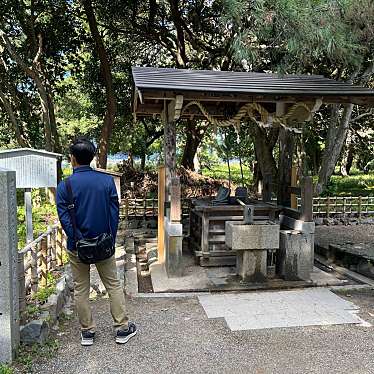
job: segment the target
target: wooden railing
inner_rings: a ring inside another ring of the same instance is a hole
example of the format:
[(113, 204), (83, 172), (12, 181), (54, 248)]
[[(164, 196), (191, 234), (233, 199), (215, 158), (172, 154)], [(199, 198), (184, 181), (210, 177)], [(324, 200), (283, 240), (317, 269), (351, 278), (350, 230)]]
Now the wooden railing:
[(25, 310), (25, 302), (27, 294), (35, 294), (39, 288), (47, 286), (48, 273), (55, 270), (59, 267), (63, 266), (63, 253), (66, 247), (66, 237), (61, 227), (57, 224), (47, 228), (49, 229), (32, 242), (26, 245), (23, 249), (18, 252), (19, 295), (21, 312)]
[[(126, 220), (133, 219), (144, 219), (158, 216), (158, 198), (143, 198), (145, 199), (137, 198), (133, 199), (123, 199), (120, 209), (120, 217)], [(191, 203), (191, 199), (182, 199), (182, 213), (184, 217), (189, 216), (189, 211)]]
[[(340, 215), (348, 215), (360, 217), (374, 214), (374, 197), (349, 197), (313, 197), (313, 214), (315, 217), (319, 216), (328, 217), (339, 214)], [(158, 217), (158, 202), (156, 198), (150, 199), (124, 199), (120, 211), (121, 218), (128, 219), (142, 219)], [(191, 203), (190, 204), (191, 199), (182, 199), (182, 211), (184, 217), (188, 216)], [(301, 198), (297, 196), (297, 208), (300, 209), (301, 205)], [(276, 203), (276, 199), (272, 198), (271, 201)]]
[(360, 218), (364, 215), (370, 215), (374, 214), (374, 197), (365, 197), (359, 196), (357, 197), (347, 196), (345, 197), (315, 197), (313, 200), (313, 214), (316, 216), (324, 216), (328, 218), (333, 215), (354, 216)]

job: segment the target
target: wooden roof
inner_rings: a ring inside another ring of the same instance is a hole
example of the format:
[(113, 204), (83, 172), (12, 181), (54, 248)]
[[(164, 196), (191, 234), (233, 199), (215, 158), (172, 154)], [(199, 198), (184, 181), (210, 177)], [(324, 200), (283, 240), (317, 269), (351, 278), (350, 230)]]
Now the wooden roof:
[[(176, 101), (177, 95), (184, 105), (190, 101), (199, 100), (215, 116), (224, 117), (228, 116), (243, 104), (250, 102), (258, 102), (268, 107), (269, 111), (274, 111), (276, 102), (290, 103), (301, 102), (314, 102), (321, 99), (325, 104), (338, 103), (352, 103), (360, 105), (374, 106), (374, 90), (352, 85), (344, 82), (340, 82), (317, 75), (282, 75), (247, 72), (215, 71), (144, 67), (133, 67), (132, 71), (135, 89), (134, 102), (134, 114), (138, 117), (161, 114), (164, 108), (164, 101)], [(184, 117), (193, 116), (200, 116), (200, 110), (191, 106), (180, 116)]]

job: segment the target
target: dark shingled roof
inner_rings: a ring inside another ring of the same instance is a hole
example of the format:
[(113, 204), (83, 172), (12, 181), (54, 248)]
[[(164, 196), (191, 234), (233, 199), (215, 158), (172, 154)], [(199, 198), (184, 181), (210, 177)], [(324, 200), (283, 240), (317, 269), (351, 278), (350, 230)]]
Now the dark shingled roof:
[(195, 70), (163, 68), (143, 67), (133, 67), (132, 70), (135, 86), (140, 91), (152, 91), (197, 92), (210, 93), (258, 95), (270, 96), (283, 95), (290, 96), (327, 97), (346, 98), (341, 102), (347, 102), (347, 97), (351, 97), (354, 103), (362, 103), (374, 106), (374, 91), (366, 88), (353, 85), (348, 83), (340, 82), (317, 75), (279, 75), (263, 73), (220, 71)]

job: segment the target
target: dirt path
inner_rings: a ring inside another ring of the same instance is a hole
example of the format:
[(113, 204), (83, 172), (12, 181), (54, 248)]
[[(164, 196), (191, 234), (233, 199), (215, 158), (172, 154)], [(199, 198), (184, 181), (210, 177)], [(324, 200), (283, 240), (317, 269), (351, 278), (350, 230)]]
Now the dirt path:
[[(98, 325), (97, 341), (93, 347), (80, 347), (77, 319), (70, 322), (66, 331), (59, 332), (60, 347), (55, 358), (45, 360), (34, 365), (34, 373), (84, 374), (89, 373), (111, 374), (122, 373), (146, 374), (151, 373), (198, 373), (272, 374), (339, 373), (360, 374), (374, 373), (374, 337), (373, 328), (343, 325), (339, 326), (297, 328), (231, 332), (227, 327), (223, 319), (208, 319), (197, 299), (193, 298), (132, 299), (128, 301), (129, 314), (139, 325), (139, 334), (125, 346), (119, 346), (114, 343), (108, 306), (108, 300), (98, 299), (92, 303)], [(361, 306), (361, 317), (374, 324), (374, 291), (362, 291), (348, 296), (349, 300)]]

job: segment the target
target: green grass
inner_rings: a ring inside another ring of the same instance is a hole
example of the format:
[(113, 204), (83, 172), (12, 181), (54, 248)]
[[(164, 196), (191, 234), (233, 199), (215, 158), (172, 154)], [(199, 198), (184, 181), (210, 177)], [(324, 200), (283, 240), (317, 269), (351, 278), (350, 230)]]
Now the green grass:
[(345, 177), (334, 175), (332, 176), (329, 184), (324, 194), (326, 196), (365, 196), (374, 196), (374, 173), (369, 174), (360, 174), (352, 175)]
[[(222, 163), (214, 166), (210, 169), (203, 169), (202, 172), (203, 175), (208, 176), (215, 179), (228, 179), (229, 175), (227, 165), (228, 164)], [(242, 185), (240, 166), (238, 163), (231, 163), (230, 165), (232, 182), (237, 185)], [(244, 185), (247, 186), (252, 183), (252, 174), (247, 166), (243, 165), (243, 169)]]
[(4, 364), (0, 363), (0, 374), (13, 374), (14, 372), (14, 370), (6, 364)]
[[(30, 346), (21, 344), (19, 348), (18, 355), (17, 359), (15, 364), (20, 368), (22, 372), (32, 373), (33, 362), (40, 359), (50, 359), (55, 357), (57, 353), (59, 346), (59, 342), (55, 339), (51, 338), (46, 341), (45, 345), (41, 345), (36, 343)], [(6, 372), (3, 374), (11, 374), (14, 372)]]
[[(374, 171), (370, 174), (364, 174), (357, 171), (353, 170), (352, 175), (345, 177), (338, 175), (333, 175), (327, 188), (323, 196), (374, 196)], [(228, 171), (226, 163), (220, 163), (209, 169), (203, 169), (202, 174), (215, 179), (228, 179)], [(240, 167), (238, 163), (234, 163), (230, 165), (231, 169), (232, 181), (237, 185), (241, 185), (241, 178)], [(248, 186), (252, 183), (252, 174), (247, 166), (243, 166), (244, 180), (244, 184)], [(316, 175), (314, 178), (314, 183), (316, 183), (318, 178)]]

